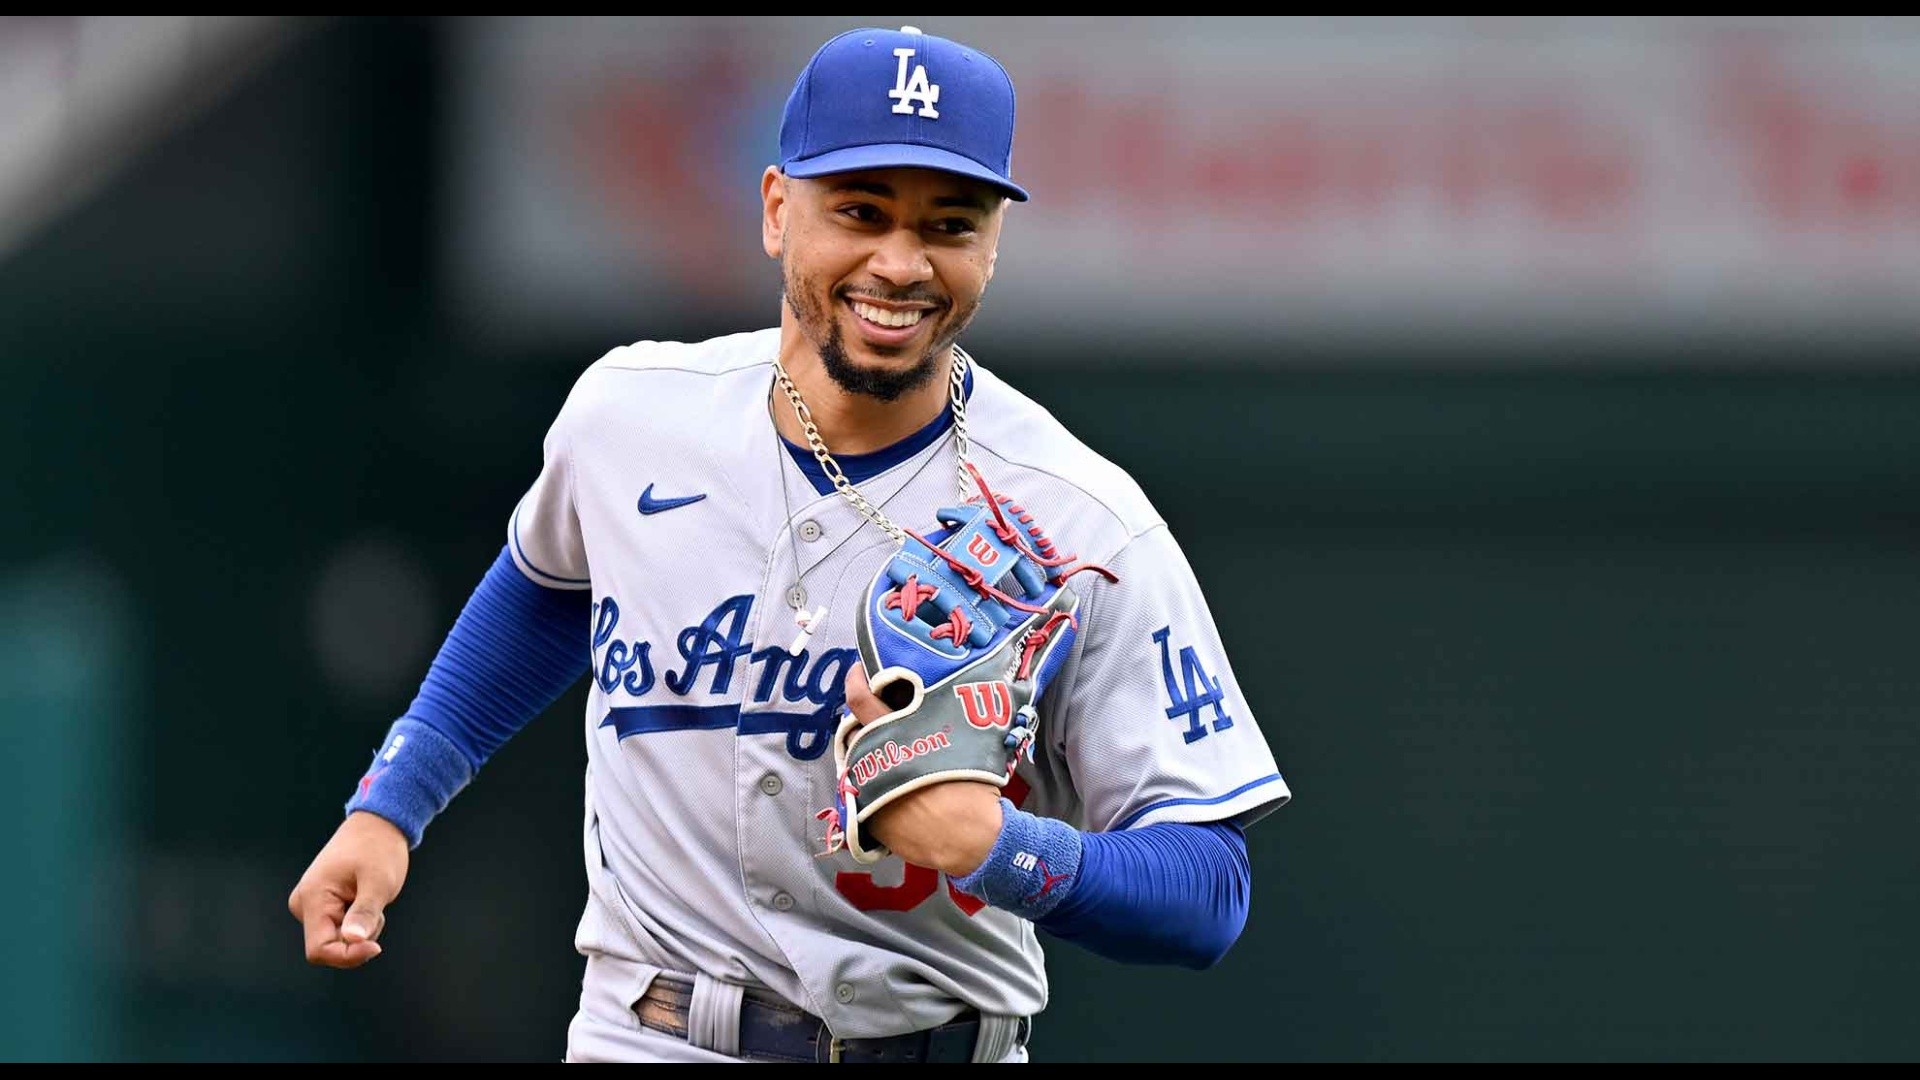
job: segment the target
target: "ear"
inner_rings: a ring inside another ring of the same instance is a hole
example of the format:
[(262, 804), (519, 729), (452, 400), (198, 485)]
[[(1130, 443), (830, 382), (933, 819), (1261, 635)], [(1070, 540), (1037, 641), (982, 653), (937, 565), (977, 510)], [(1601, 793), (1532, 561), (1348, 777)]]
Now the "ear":
[(777, 166), (769, 166), (763, 174), (761, 190), (763, 205), (762, 231), (763, 249), (770, 258), (779, 259), (782, 254), (782, 244), (786, 227), (787, 198), (786, 179)]
[(997, 262), (998, 252), (997, 243), (989, 255), (989, 261), (986, 273), (985, 282), (991, 282)]

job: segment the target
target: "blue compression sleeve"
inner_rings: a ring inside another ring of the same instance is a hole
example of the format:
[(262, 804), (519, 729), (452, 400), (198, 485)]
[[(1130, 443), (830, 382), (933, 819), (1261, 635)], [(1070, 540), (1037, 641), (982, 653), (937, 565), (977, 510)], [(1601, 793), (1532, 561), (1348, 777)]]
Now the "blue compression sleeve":
[(1129, 962), (1177, 964), (1201, 970), (1221, 960), (1243, 929), (1250, 899), (1250, 866), (1243, 832), (1234, 823), (1167, 823), (1109, 833), (1081, 833), (1065, 823), (1020, 811), (1004, 798), (1002, 834), (979, 869), (952, 882), (956, 888), (1035, 921), (1038, 927), (1108, 958)]
[(1196, 969), (1209, 968), (1223, 958), (1244, 927), (1250, 900), (1251, 876), (1244, 832), (1231, 822), (1212, 822), (1203, 824), (1163, 823), (1132, 830), (1084, 834), (1079, 876), (1068, 896), (1038, 926), (1051, 934), (1112, 959), (1129, 962), (1172, 963)]
[(515, 565), (505, 547), (461, 611), (405, 715), (394, 723), (345, 810), (368, 810), (395, 823), (416, 847), (427, 824), (503, 744), (575, 683), (590, 665), (582, 649), (591, 603), (588, 590), (554, 590), (532, 583)]

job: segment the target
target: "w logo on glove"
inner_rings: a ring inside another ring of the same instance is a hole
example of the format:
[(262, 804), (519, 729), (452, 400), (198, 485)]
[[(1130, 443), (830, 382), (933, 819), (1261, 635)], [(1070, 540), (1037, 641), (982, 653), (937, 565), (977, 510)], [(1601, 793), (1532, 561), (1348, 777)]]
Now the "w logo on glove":
[(954, 695), (959, 698), (968, 721), (974, 727), (983, 729), (1008, 727), (1013, 714), (1012, 694), (1006, 681), (968, 683), (954, 687)]
[(968, 542), (966, 550), (982, 567), (989, 567), (998, 561), (999, 555), (983, 537), (977, 535)]

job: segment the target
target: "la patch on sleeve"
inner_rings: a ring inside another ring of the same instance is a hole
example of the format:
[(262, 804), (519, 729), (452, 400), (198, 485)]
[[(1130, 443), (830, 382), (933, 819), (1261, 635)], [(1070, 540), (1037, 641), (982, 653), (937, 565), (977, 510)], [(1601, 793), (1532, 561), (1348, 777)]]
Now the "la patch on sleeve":
[[(1188, 725), (1182, 734), (1185, 743), (1191, 744), (1214, 732), (1227, 730), (1233, 726), (1233, 720), (1225, 710), (1224, 693), (1220, 679), (1208, 673), (1192, 646), (1178, 646), (1179, 672), (1176, 676), (1173, 659), (1174, 646), (1171, 641), (1171, 625), (1153, 632), (1152, 639), (1158, 645), (1163, 676), (1169, 702), (1165, 711), (1168, 719)], [(1203, 718), (1203, 712), (1210, 709), (1212, 716)]]

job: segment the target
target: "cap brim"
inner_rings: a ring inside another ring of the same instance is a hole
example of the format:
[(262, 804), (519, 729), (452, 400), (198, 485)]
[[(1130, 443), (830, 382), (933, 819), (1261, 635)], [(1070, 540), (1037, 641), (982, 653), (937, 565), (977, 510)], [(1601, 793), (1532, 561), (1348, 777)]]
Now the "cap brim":
[(1029, 195), (1024, 189), (997, 175), (990, 169), (967, 157), (934, 147), (916, 144), (877, 144), (842, 149), (787, 163), (781, 170), (790, 176), (808, 179), (840, 173), (873, 169), (908, 167), (927, 168), (959, 175), (982, 181), (998, 189), (1013, 201), (1028, 201)]

